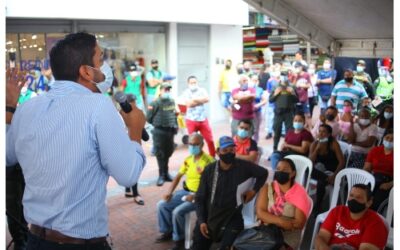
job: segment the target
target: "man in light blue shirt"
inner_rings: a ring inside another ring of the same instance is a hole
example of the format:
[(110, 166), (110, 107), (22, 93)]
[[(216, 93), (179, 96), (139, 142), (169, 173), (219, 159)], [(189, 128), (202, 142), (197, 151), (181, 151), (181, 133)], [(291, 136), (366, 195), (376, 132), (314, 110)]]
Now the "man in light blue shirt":
[[(145, 121), (144, 113), (132, 104), (132, 111), (127, 114), (121, 112), (122, 120), (112, 102), (108, 97), (102, 94), (111, 86), (113, 76), (107, 64), (103, 62), (103, 53), (97, 43), (95, 36), (85, 33), (69, 34), (54, 46), (50, 53), (51, 68), (56, 81), (49, 92), (20, 105), (12, 117), (12, 109), (17, 104), (12, 98), (17, 88), (8, 88), (13, 82), (7, 81), (7, 123), (12, 123), (7, 129), (6, 160), (8, 166), (20, 163), (24, 175), (26, 184), (23, 200), (25, 218), (31, 226), (28, 238), (28, 249), (110, 249), (106, 241), (108, 230), (108, 213), (106, 205), (106, 186), (110, 175), (122, 186), (132, 186), (137, 182), (146, 160), (140, 144), (142, 131)], [(126, 124), (127, 132), (123, 120)]]

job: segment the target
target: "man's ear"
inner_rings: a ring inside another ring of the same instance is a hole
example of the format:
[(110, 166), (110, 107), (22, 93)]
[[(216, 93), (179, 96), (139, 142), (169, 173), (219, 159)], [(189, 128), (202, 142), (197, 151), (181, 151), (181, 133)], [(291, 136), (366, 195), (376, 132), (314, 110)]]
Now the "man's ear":
[(84, 65), (81, 65), (79, 69), (79, 77), (87, 81), (92, 81), (93, 77), (93, 72), (90, 70), (87, 69), (89, 68)]
[(369, 208), (372, 206), (373, 202), (373, 197), (371, 197), (371, 198), (368, 202), (367, 200), (366, 207)]

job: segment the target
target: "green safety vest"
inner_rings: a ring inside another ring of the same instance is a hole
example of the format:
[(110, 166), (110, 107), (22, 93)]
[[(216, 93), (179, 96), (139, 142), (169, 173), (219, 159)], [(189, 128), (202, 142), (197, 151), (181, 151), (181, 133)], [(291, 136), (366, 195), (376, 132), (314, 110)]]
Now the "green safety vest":
[(25, 102), (30, 99), (33, 92), (32, 90), (28, 89), (27, 90), (25, 94), (23, 94), (21, 93), (18, 100), (18, 103), (21, 104)]
[(377, 87), (376, 94), (385, 100), (387, 99), (391, 99), (393, 95), (394, 83), (392, 82), (387, 81), (386, 77), (379, 77), (377, 83)]
[[(154, 87), (150, 87), (147, 83), (146, 85), (147, 93), (150, 95), (155, 95), (157, 91), (157, 88), (160, 86), (158, 85)], [(150, 71), (153, 77), (153, 78), (157, 79), (161, 79), (162, 75), (162, 72), (157, 70), (158, 71), (154, 71), (153, 69)], [(156, 74), (157, 72), (157, 76)], [(146, 80), (147, 82), (147, 79)]]
[(136, 97), (136, 104), (141, 104), (142, 102), (143, 97), (142, 99), (140, 84), (141, 86), (141, 77), (139, 76), (136, 77), (134, 82), (131, 77), (132, 76), (128, 76), (124, 79), (127, 81), (127, 84), (124, 90), (124, 93), (127, 94), (134, 94)]

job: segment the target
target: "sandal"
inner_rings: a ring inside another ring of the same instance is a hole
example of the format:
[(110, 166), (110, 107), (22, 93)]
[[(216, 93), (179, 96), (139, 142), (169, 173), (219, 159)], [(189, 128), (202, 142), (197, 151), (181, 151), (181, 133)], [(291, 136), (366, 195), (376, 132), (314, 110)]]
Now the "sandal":
[(137, 203), (139, 205), (144, 205), (144, 201), (141, 196), (135, 196), (137, 197), (133, 197), (136, 204)]

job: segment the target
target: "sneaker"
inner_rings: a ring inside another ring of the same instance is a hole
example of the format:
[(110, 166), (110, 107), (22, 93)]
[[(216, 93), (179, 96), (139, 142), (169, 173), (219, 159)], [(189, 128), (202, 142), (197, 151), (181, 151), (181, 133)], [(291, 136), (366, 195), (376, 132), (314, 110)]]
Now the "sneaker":
[(161, 234), (157, 239), (156, 237), (155, 243), (160, 243), (172, 240), (172, 232), (168, 232), (170, 233), (165, 233)]
[(164, 176), (164, 181), (168, 182), (172, 182), (173, 181), (173, 177), (168, 173)]
[(186, 242), (183, 240), (179, 240), (181, 241), (175, 241), (175, 246), (169, 250), (184, 250), (185, 248), (184, 243)]
[(156, 185), (158, 186), (162, 186), (164, 183), (165, 182), (164, 177), (160, 176), (157, 181)]

